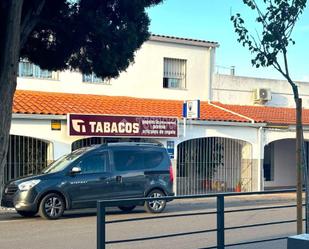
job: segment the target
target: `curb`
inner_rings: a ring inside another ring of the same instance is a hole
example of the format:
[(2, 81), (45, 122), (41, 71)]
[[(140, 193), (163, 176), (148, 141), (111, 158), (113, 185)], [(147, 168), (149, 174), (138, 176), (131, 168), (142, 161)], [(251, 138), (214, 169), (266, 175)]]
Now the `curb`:
[(14, 208), (7, 208), (0, 206), (0, 215), (2, 215), (14, 213), (16, 212)]

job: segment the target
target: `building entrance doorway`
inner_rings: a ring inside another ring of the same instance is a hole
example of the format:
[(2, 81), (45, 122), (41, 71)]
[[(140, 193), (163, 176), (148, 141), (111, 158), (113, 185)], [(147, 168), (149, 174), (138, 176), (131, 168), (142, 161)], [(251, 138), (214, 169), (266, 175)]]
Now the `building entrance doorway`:
[(209, 137), (207, 138), (199, 138), (185, 141), (179, 144), (177, 150), (177, 195), (189, 195), (210, 193), (214, 192), (239, 191), (252, 191), (252, 148), (251, 144), (240, 140), (217, 137)]

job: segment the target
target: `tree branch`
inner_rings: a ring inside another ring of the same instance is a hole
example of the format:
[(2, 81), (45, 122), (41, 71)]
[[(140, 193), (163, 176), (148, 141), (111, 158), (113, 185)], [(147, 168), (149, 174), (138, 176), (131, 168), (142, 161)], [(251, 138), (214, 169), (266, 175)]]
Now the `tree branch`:
[[(250, 36), (255, 45), (256, 49), (260, 50), (260, 47), (262, 46), (258, 46), (258, 44), (254, 36), (250, 34)], [(257, 33), (257, 36), (260, 42), (260, 40), (259, 35)], [(260, 43), (261, 45), (261, 42)]]
[(293, 20), (289, 21), (289, 23), (286, 28), (286, 30), (290, 29), (290, 32), (289, 30), (290, 34), (287, 36), (289, 37), (295, 25), (297, 19), (300, 14), (300, 9), (294, 17)]
[(264, 16), (262, 12), (259, 8), (258, 5), (257, 5), (255, 0), (253, 0), (255, 7), (257, 10), (259, 17), (261, 17), (261, 18), (263, 22), (263, 26), (266, 27), (268, 26), (268, 24), (266, 20), (266, 18), (264, 18)]
[(29, 9), (25, 16), (23, 21), (21, 25), (21, 36), (20, 47), (23, 48), (30, 34), (39, 21), (39, 16), (45, 4), (46, 0), (42, 0), (35, 2), (38, 4), (33, 4), (33, 8)]
[(290, 77), (288, 69), (288, 66), (286, 52), (284, 54), (284, 60), (285, 68), (286, 72), (283, 71), (279, 63), (276, 61), (272, 64), (274, 68), (280, 72), (287, 80), (291, 86), (293, 91), (294, 97), (294, 99), (298, 99), (299, 97), (298, 88), (297, 86)]
[(284, 62), (286, 73), (286, 75), (290, 76), (289, 75), (288, 63), (287, 58), (287, 53), (286, 49), (283, 50)]
[(273, 62), (273, 65), (277, 71), (278, 70), (286, 79), (287, 77), (286, 73), (282, 70), (282, 69), (280, 65), (277, 61), (277, 60)]

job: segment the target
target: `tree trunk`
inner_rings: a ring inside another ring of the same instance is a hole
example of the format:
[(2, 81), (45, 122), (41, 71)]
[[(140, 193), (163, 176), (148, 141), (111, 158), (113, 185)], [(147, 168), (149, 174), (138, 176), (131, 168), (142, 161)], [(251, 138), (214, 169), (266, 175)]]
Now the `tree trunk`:
[[(304, 145), (303, 133), (302, 116), (302, 100), (303, 99), (299, 98), (298, 88), (297, 86), (290, 78), (288, 74), (286, 77), (293, 90), (294, 98), (296, 106), (296, 174), (297, 172), (296, 179), (297, 202), (297, 234), (302, 234), (303, 228), (303, 223), (302, 218), (303, 220), (302, 207), (302, 196), (303, 178), (303, 174), (302, 172), (304, 160)], [(307, 216), (306, 219), (308, 218)]]
[(295, 98), (296, 108), (296, 158), (297, 180), (297, 234), (302, 234), (303, 229), (302, 214), (302, 180), (303, 152), (303, 139), (302, 118), (302, 102), (301, 98), (297, 98), (296, 100)]
[(2, 188), (4, 180), (4, 167), (6, 162), (6, 158), (11, 120), (13, 101), (14, 94), (16, 87), (17, 72), (20, 49), (20, 28), (23, 0), (11, 0), (8, 4), (8, 10), (6, 18), (6, 28), (3, 39), (3, 45), (0, 49), (0, 118), (0, 187), (0, 199), (2, 192)]

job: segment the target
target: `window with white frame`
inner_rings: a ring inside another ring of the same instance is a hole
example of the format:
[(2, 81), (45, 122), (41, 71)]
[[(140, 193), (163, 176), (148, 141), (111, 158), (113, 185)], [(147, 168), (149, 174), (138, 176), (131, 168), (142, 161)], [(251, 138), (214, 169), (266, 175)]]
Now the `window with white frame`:
[(186, 87), (186, 60), (182, 59), (168, 58), (164, 58), (164, 69), (163, 82), (163, 86), (164, 88), (185, 89)]
[(19, 67), (18, 74), (19, 77), (28, 77), (46, 79), (52, 79), (57, 80), (58, 78), (58, 73), (53, 71), (45, 70), (42, 69), (38, 66), (25, 60), (21, 60), (19, 63)]
[(100, 77), (96, 76), (96, 74), (94, 73), (90, 74), (83, 74), (83, 82), (92, 83), (108, 84), (110, 84), (110, 80), (104, 80)]

